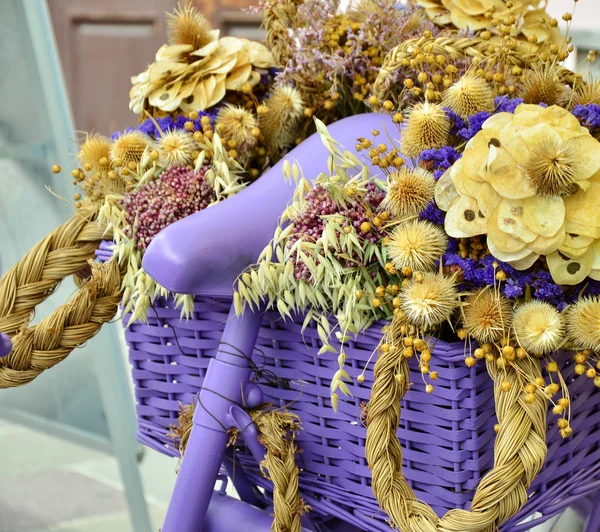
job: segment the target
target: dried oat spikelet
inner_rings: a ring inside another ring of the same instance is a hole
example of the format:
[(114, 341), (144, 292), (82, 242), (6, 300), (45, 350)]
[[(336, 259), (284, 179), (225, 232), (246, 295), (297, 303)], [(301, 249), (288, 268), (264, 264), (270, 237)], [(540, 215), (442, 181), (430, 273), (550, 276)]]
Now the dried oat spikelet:
[(138, 164), (141, 160), (145, 150), (151, 143), (151, 139), (144, 134), (138, 131), (130, 131), (121, 135), (112, 142), (110, 149), (110, 159), (113, 164), (120, 163), (119, 166), (126, 166), (130, 163)]
[(556, 308), (547, 302), (533, 300), (519, 305), (513, 314), (513, 329), (518, 343), (528, 352), (535, 355), (542, 355), (551, 353), (557, 350), (564, 338), (564, 326), (562, 317)]
[(179, 6), (171, 13), (167, 13), (166, 18), (168, 41), (170, 45), (193, 45), (193, 50), (197, 50), (213, 41), (215, 36), (211, 34), (213, 29), (208, 19), (194, 8), (190, 6), (183, 7)]
[(576, 193), (579, 188), (576, 184), (578, 162), (575, 158), (573, 141), (569, 139), (564, 140), (559, 138), (550, 137), (541, 139), (530, 151), (530, 156), (524, 166), (525, 172), (530, 181), (540, 196), (566, 196)]
[(402, 141), (401, 150), (403, 154), (409, 157), (418, 157), (422, 151), (429, 149), (440, 148), (448, 144), (448, 139), (450, 128), (450, 122), (442, 106), (428, 102), (416, 104), (410, 112), (405, 127), (402, 132)]
[(481, 344), (497, 342), (509, 331), (512, 321), (512, 308), (510, 302), (501, 294), (492, 287), (488, 286), (477, 291), (466, 298), (463, 309), (464, 321), (464, 325), (469, 335)]
[(495, 110), (494, 99), (494, 94), (488, 83), (480, 77), (472, 74), (466, 74), (445, 91), (442, 104), (464, 119), (483, 111), (491, 112)]
[(283, 148), (293, 144), (297, 137), (299, 131), (300, 119), (303, 115), (304, 107), (304, 103), (298, 90), (291, 86), (279, 86), (272, 90), (263, 103), (266, 107), (268, 112), (259, 115), (259, 127), (264, 139), (265, 144), (272, 154), (277, 152)]
[(401, 307), (405, 314), (408, 322), (424, 330), (440, 324), (449, 319), (457, 305), (457, 293), (454, 279), (437, 273), (424, 273), (421, 277), (413, 276), (403, 288), (400, 293)]
[(389, 258), (398, 270), (408, 266), (414, 271), (429, 271), (433, 269), (435, 264), (447, 247), (447, 238), (442, 229), (425, 220), (414, 220), (395, 227), (389, 238), (389, 242), (386, 246)]
[(108, 161), (111, 144), (109, 139), (103, 136), (96, 134), (92, 135), (88, 134), (85, 141), (81, 145), (78, 154), (78, 158), (85, 171), (93, 171), (106, 170), (108, 166)]
[(256, 145), (258, 137), (254, 134), (258, 124), (255, 116), (249, 111), (241, 107), (227, 104), (219, 111), (215, 124), (216, 129), (222, 138), (227, 141), (234, 141), (235, 145), (234, 149), (242, 156), (247, 155)]
[(162, 135), (158, 143), (157, 149), (159, 156), (158, 162), (162, 167), (166, 168), (170, 166), (185, 166), (191, 164), (193, 159), (192, 154), (195, 148), (195, 144), (192, 136), (185, 132), (178, 130), (169, 130)]
[(530, 69), (524, 72), (517, 95), (523, 99), (526, 104), (535, 104), (544, 103), (550, 106), (558, 103), (563, 97), (565, 89), (565, 85), (561, 80), (561, 67), (556, 64), (547, 64), (541, 65), (535, 65)]
[(436, 183), (433, 174), (421, 168), (417, 168), (411, 169), (404, 167), (397, 172), (393, 172), (388, 179), (389, 187), (384, 203), (387, 209), (396, 217), (402, 217), (417, 214), (427, 207), (434, 197)]
[(583, 349), (590, 349), (596, 352), (600, 352), (600, 299), (597, 297), (584, 297), (579, 299), (568, 311), (566, 319), (569, 338), (571, 342), (576, 348)]

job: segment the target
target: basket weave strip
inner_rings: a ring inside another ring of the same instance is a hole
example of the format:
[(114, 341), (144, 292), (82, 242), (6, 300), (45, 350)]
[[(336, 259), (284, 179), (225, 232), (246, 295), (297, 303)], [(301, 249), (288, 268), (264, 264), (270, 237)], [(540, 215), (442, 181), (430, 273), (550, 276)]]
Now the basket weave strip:
[(36, 306), (46, 300), (65, 277), (75, 274), (86, 267), (88, 260), (92, 259), (97, 248), (105, 232), (97, 223), (95, 209), (79, 210), (73, 217), (53, 231), (40, 241), (14, 266), (0, 279), (0, 331), (12, 336), (16, 334), (23, 325), (29, 322)]
[(82, 345), (99, 331), (103, 324), (111, 320), (116, 314), (121, 297), (122, 272), (115, 259), (101, 265), (91, 265), (92, 276), (84, 282), (71, 300), (57, 308), (53, 313), (38, 324), (24, 329), (12, 337), (13, 349), (8, 356), (0, 360), (0, 388), (16, 387), (29, 383), (45, 370), (51, 368), (70, 354), (73, 349)]
[[(410, 374), (407, 360), (395, 351), (381, 352), (375, 367), (375, 380), (367, 413), (366, 457), (372, 472), (372, 489), (381, 506), (389, 516), (392, 526), (405, 532), (492, 532), (503, 522), (517, 513), (528, 500), (527, 490), (533, 480), (541, 470), (546, 458), (546, 417), (547, 399), (538, 393), (533, 404), (525, 403), (524, 381), (530, 382), (541, 375), (539, 363), (528, 360), (517, 360), (513, 366), (499, 372), (494, 363), (488, 364), (488, 371), (493, 379), (496, 410), (500, 428), (494, 447), (494, 468), (483, 477), (475, 494), (470, 511), (455, 509), (449, 511), (440, 519), (427, 504), (419, 502), (402, 474), (402, 450), (396, 434), (400, 418), (400, 402), (408, 390)], [(506, 380), (512, 384), (510, 392), (502, 392), (499, 385)]]

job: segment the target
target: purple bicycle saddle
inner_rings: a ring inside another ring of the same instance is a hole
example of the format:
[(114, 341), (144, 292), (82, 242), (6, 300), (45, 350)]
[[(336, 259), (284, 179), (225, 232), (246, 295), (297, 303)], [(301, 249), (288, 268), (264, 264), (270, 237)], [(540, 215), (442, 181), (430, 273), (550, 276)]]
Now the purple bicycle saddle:
[[(314, 134), (294, 149), (250, 186), (231, 198), (176, 222), (159, 233), (150, 244), (143, 258), (143, 267), (152, 278), (167, 289), (176, 293), (216, 296), (228, 296), (232, 294), (234, 281), (245, 268), (256, 261), (260, 253), (272, 238), (280, 216), (292, 197), (295, 186), (293, 182), (284, 179), (282, 171), (283, 160), (298, 162), (306, 178), (310, 180), (322, 172), (327, 172), (328, 153), (322, 143), (318, 134)], [(349, 117), (328, 126), (331, 136), (346, 149), (355, 153), (356, 138), (360, 136), (370, 137), (373, 128), (397, 137), (397, 127), (388, 115), (369, 113)], [(368, 165), (375, 175), (381, 171)]]

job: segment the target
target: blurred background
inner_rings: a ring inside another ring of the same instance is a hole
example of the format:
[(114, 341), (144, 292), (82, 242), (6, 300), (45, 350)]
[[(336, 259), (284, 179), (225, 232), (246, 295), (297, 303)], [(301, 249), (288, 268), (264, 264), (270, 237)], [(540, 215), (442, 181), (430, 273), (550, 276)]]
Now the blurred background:
[[(177, 0), (4, 0), (0, 1), (0, 62), (3, 74), (0, 78), (0, 261), (5, 272), (39, 240), (71, 215), (73, 190), (69, 173), (73, 166), (74, 139), (87, 130), (107, 135), (135, 124), (137, 117), (128, 110), (130, 77), (144, 70), (166, 39), (164, 13), (177, 7)], [(0, 532), (68, 531), (73, 532), (146, 532), (159, 529), (174, 484), (176, 461), (140, 447), (135, 440), (135, 418), (127, 358), (120, 325), (115, 322), (66, 362), (25, 387), (0, 392)], [(256, 0), (192, 0), (181, 3), (195, 5), (223, 34), (262, 40), (261, 15), (248, 9)], [(589, 50), (600, 48), (600, 0), (579, 0), (570, 32), (577, 51), (569, 58), (568, 67), (584, 72), (590, 68), (585, 59)], [(39, 309), (38, 320), (74, 293), (75, 285), (68, 279), (51, 299)], [(581, 526), (572, 514), (539, 530), (563, 532), (577, 532)], [(561, 21), (562, 13), (573, 11), (573, 0), (548, 0), (550, 14)], [(49, 169), (57, 162), (64, 170), (56, 176)]]

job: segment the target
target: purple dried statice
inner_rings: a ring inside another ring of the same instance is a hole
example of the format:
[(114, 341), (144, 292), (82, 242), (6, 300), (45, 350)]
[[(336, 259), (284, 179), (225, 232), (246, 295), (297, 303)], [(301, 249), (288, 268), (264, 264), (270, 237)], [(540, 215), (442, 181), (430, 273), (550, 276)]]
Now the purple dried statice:
[(152, 240), (161, 230), (175, 222), (205, 208), (216, 200), (216, 195), (211, 185), (205, 178), (207, 167), (203, 167), (200, 171), (191, 170), (185, 167), (174, 167), (167, 169), (155, 180), (124, 196), (123, 205), (127, 226), (125, 231), (126, 235), (133, 239), (137, 248), (145, 250)]

